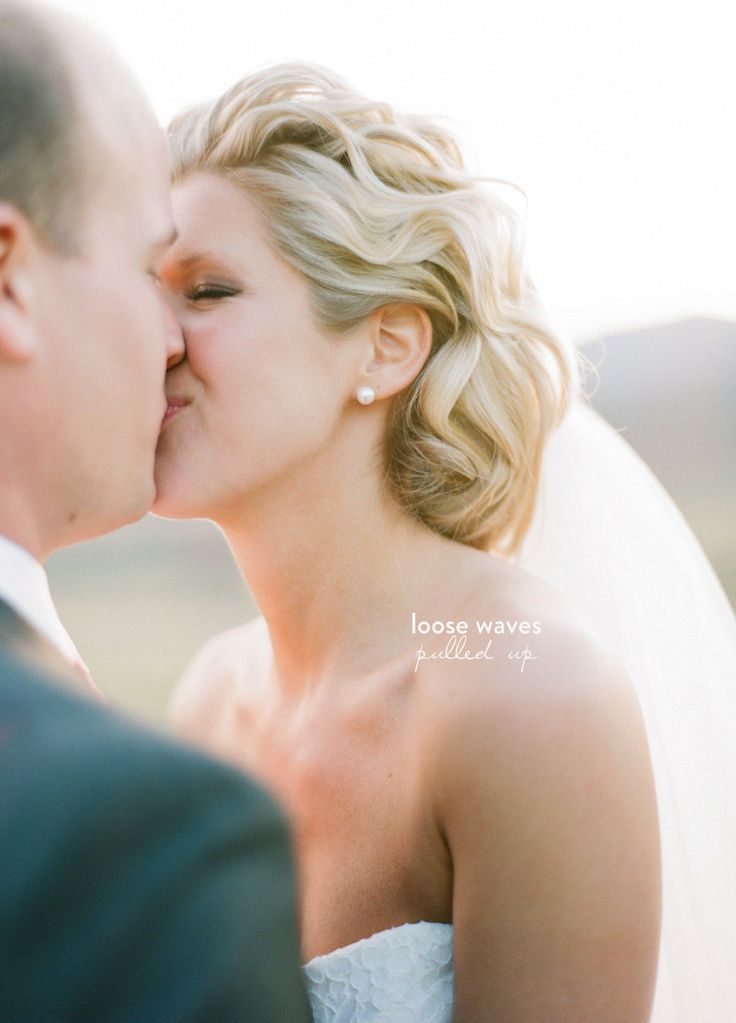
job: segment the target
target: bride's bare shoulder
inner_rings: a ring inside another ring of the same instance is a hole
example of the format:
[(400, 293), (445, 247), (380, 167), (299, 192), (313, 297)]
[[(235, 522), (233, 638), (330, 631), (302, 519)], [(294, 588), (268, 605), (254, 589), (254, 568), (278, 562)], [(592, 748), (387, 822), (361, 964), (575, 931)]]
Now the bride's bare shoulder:
[(512, 806), (516, 798), (555, 779), (558, 787), (549, 796), (554, 801), (576, 803), (582, 778), (590, 777), (590, 792), (602, 799), (610, 777), (620, 778), (622, 798), (634, 797), (649, 769), (647, 741), (640, 706), (632, 681), (618, 657), (595, 634), (582, 613), (551, 585), (509, 564), (494, 567), (487, 588), (476, 586), (461, 618), (469, 625), (463, 651), (471, 657), (427, 660), (419, 665), (416, 690), (423, 710), (420, 717), (426, 774), (442, 824), (457, 836), (468, 826), (468, 807)]
[[(495, 622), (500, 631), (491, 633), (494, 659), (425, 662), (426, 673), (417, 687), (425, 712), (422, 716), (427, 792), (453, 862), (453, 916), (458, 979), (471, 970), (480, 946), (489, 961), (509, 964), (508, 996), (521, 1006), (528, 993), (527, 978), (516, 975), (513, 964), (522, 961), (550, 962), (550, 949), (564, 946), (567, 961), (578, 964), (582, 1003), (591, 962), (611, 964), (599, 981), (614, 990), (625, 970), (633, 983), (649, 983), (659, 937), (659, 854), (656, 797), (644, 723), (631, 681), (617, 657), (597, 639), (579, 612), (551, 587), (527, 574), (503, 569), (484, 599), (481, 585), (465, 611), (474, 650), (480, 648), (476, 622)], [(538, 622), (540, 630), (520, 635), (509, 627), (520, 621)], [(534, 657), (524, 660), (508, 655), (527, 647)]]
[(511, 733), (512, 722), (533, 743), (533, 720), (550, 721), (550, 715), (581, 714), (593, 707), (604, 713), (616, 707), (626, 714), (636, 713), (636, 701), (629, 676), (616, 656), (594, 632), (583, 611), (550, 583), (500, 558), (492, 558), (486, 569), (482, 564), (467, 599), (455, 618), (466, 626), (463, 638), (433, 635), (423, 645), (428, 656), (417, 665), (419, 687), (427, 712), (426, 719), (446, 734), (442, 742), (436, 734), (432, 743), (453, 750), (462, 731), (484, 731), (486, 738), (498, 730), (498, 742)]
[(207, 641), (195, 655), (177, 683), (168, 708), (168, 715), (177, 731), (185, 733), (215, 731), (222, 719), (232, 712), (233, 705), (252, 697), (254, 689), (267, 672), (270, 655), (270, 643), (266, 623), (261, 615), (244, 624), (217, 634)]
[[(468, 622), (468, 637), (493, 636), (495, 646), (502, 646), (507, 639), (518, 645), (520, 639), (534, 636), (538, 647), (546, 640), (551, 643), (568, 639), (570, 643), (589, 641), (595, 643), (596, 639), (584, 610), (576, 605), (552, 583), (498, 556), (472, 550), (464, 552), (463, 573), (464, 582), (457, 592), (464, 595), (453, 616)], [(532, 631), (525, 623), (538, 623)]]

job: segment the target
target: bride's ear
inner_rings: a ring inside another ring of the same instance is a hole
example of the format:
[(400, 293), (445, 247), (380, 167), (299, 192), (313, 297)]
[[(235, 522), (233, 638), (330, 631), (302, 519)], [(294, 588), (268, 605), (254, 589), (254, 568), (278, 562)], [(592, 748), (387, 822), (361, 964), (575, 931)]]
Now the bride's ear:
[(428, 314), (422, 307), (408, 303), (398, 303), (382, 307), (374, 312), (370, 319), (370, 331), (372, 346), (372, 356), (364, 367), (360, 383), (373, 389), (379, 398), (392, 396), (410, 386), (422, 369), (430, 354), (433, 334), (432, 324)]
[(37, 339), (33, 319), (33, 292), (31, 270), (31, 262), (34, 245), (33, 233), (25, 217), (10, 204), (0, 202), (0, 362), (21, 363), (31, 358), (37, 348)]

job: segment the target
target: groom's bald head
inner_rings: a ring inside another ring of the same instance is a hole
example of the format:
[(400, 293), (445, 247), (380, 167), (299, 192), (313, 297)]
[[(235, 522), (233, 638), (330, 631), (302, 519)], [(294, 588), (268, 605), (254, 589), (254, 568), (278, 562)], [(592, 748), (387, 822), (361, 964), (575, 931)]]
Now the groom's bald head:
[(16, 206), (52, 245), (64, 248), (72, 242), (73, 224), (72, 211), (78, 204), (84, 184), (84, 147), (81, 143), (82, 125), (79, 96), (58, 20), (28, 6), (4, 2), (0, 4), (0, 199)]
[(113, 160), (122, 146), (149, 141), (153, 115), (134, 81), (110, 46), (85, 26), (63, 13), (15, 0), (0, 0), (0, 200), (18, 208), (50, 246), (62, 251), (76, 248), (79, 218), (88, 197), (108, 160)]

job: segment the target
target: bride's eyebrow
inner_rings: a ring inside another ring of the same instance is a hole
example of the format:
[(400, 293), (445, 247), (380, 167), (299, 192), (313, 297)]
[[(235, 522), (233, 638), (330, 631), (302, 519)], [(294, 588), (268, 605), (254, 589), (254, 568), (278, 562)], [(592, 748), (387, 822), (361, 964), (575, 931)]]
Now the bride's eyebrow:
[(176, 261), (178, 266), (185, 269), (200, 263), (213, 263), (226, 264), (229, 262), (226, 256), (214, 250), (203, 250), (186, 255), (182, 257), (177, 257)]
[(164, 270), (163, 277), (172, 282), (181, 282), (187, 280), (196, 274), (211, 275), (219, 279), (235, 284), (242, 285), (244, 278), (244, 272), (240, 266), (233, 263), (232, 257), (215, 249), (204, 249), (188, 252), (183, 248), (181, 256), (175, 250), (171, 252)]

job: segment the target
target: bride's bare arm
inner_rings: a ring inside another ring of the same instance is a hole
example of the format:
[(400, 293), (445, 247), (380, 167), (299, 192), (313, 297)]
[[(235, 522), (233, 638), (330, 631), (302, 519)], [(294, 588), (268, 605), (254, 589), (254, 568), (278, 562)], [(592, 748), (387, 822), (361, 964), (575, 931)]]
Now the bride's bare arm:
[(469, 667), (469, 675), (440, 694), (434, 739), (434, 783), (439, 817), (452, 856), (455, 957), (454, 1023), (474, 1023), (485, 1018), (500, 1023), (644, 1023), (649, 1019), (657, 962), (661, 906), (659, 830), (649, 752), (639, 706), (626, 673), (596, 643), (584, 636), (557, 633), (536, 644), (537, 661), (525, 663), (524, 671), (502, 658)]

